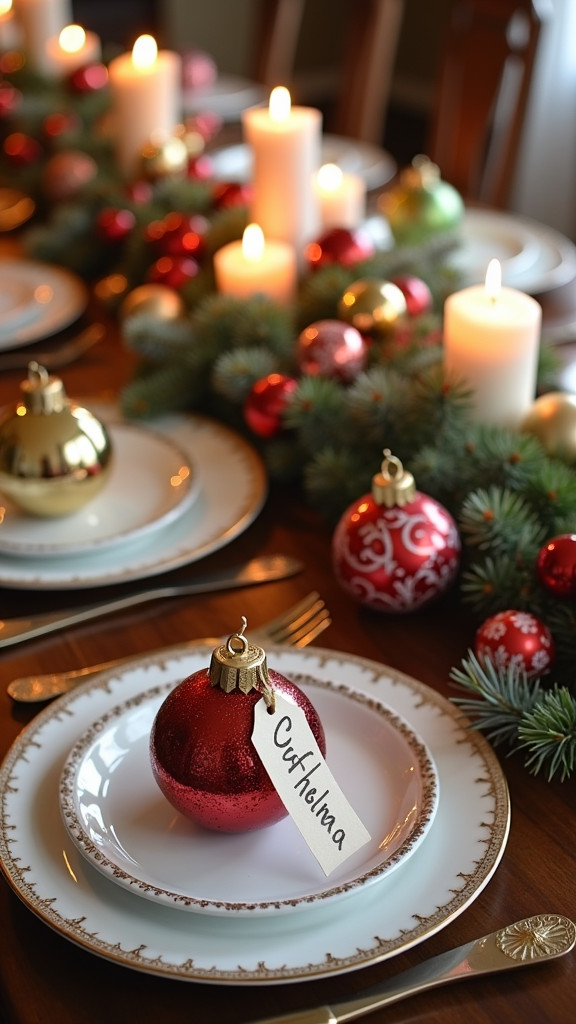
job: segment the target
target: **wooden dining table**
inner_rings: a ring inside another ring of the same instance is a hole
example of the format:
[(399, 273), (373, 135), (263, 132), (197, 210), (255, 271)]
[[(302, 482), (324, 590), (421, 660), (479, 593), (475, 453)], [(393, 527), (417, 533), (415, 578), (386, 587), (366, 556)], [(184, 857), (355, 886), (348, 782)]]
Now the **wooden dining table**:
[[(522, 756), (498, 747), (496, 753), (509, 788), (511, 812), (510, 833), (497, 868), (463, 908), (421, 941), (363, 968), (298, 982), (242, 985), (181, 980), (130, 967), (77, 945), (51, 927), (27, 905), (4, 879), (0, 886), (0, 1020), (6, 1024), (118, 1024), (133, 1020), (141, 1024), (247, 1024), (265, 1017), (340, 1000), (430, 957), (528, 916), (551, 913), (576, 919), (576, 779), (551, 781), (529, 774)], [(337, 584), (332, 567), (330, 530), (296, 487), (273, 484), (261, 511), (242, 533), (194, 566), (177, 569), (170, 575), (179, 579), (197, 571), (237, 564), (256, 555), (282, 552), (301, 559), (303, 570), (290, 578), (231, 591), (163, 600), (0, 649), (0, 754), (3, 758), (14, 741), (42, 709), (40, 704), (15, 704), (5, 691), (10, 680), (27, 674), (63, 670), (124, 656), (140, 656), (163, 646), (235, 631), (241, 613), (254, 628), (316, 589), (331, 611), (331, 626), (314, 642), (318, 647), (370, 659), (417, 680), (449, 699), (456, 693), (449, 674), (473, 644), (476, 624), (454, 587), (433, 605), (405, 615), (384, 614), (360, 606)], [(576, 953), (551, 963), (529, 966), (517, 973), (488, 976), (420, 994), (374, 1013), (369, 1019), (380, 1022), (441, 1021), (445, 1024), (491, 1024), (495, 1021), (573, 1024), (576, 1011)], [(87, 405), (97, 396), (114, 396), (133, 373), (133, 358), (122, 343), (117, 325), (108, 317), (106, 338), (76, 363), (59, 371), (69, 395)], [(0, 588), (0, 616), (7, 617), (98, 600), (135, 588), (124, 584), (73, 591)], [(576, 280), (542, 297), (545, 324), (576, 321)], [(11, 372), (0, 375), (0, 404), (14, 404), (22, 374)], [(576, 330), (574, 344), (564, 341), (559, 350), (568, 375), (576, 366)], [(347, 912), (345, 900), (334, 918), (334, 929), (347, 929)], [(448, 842), (458, 844), (461, 840), (456, 827)], [(91, 315), (108, 316), (103, 310), (90, 310)]]

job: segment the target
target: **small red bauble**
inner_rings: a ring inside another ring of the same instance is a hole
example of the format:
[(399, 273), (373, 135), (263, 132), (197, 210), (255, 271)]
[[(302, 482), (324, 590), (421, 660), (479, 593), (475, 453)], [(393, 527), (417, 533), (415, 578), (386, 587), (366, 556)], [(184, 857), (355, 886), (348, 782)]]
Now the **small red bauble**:
[(264, 438), (270, 438), (276, 436), (282, 429), (282, 416), (291, 396), (297, 387), (297, 381), (285, 375), (274, 373), (255, 382), (246, 400), (244, 407), (244, 419), (254, 434)]
[(153, 264), (148, 273), (147, 280), (151, 282), (164, 284), (178, 291), (198, 274), (200, 267), (196, 260), (189, 257), (178, 257), (162, 256)]
[(332, 544), (332, 562), (337, 581), (360, 603), (381, 612), (408, 613), (426, 605), (448, 589), (455, 579), (459, 568), (461, 543), (455, 522), (449, 512), (433, 498), (416, 491), (412, 475), (404, 471), (401, 463), (386, 450), (381, 472), (373, 478), (371, 494), (365, 494), (344, 512), (335, 528)]
[(125, 209), (119, 209), (111, 207), (107, 207), (99, 212), (96, 219), (96, 228), (100, 237), (106, 241), (114, 243), (122, 241), (132, 233), (136, 223), (136, 219), (132, 211)]
[(555, 658), (555, 647), (552, 635), (547, 626), (529, 612), (516, 610), (507, 610), (498, 613), (487, 619), (477, 631), (475, 639), (475, 654), (481, 662), (489, 659), (497, 669), (505, 669), (513, 665), (525, 672), (528, 679), (535, 679), (550, 671)]
[(351, 230), (343, 228), (332, 228), (321, 237), (305, 247), (305, 256), (312, 271), (326, 265), (337, 264), (347, 267), (371, 257), (374, 253), (374, 244), (368, 235), (360, 230)]
[(215, 184), (213, 191), (213, 200), (214, 204), (217, 209), (228, 209), (240, 206), (247, 206), (252, 201), (253, 193), (253, 188), (251, 184), (239, 183), (235, 182), (227, 183), (222, 182)]
[(35, 163), (43, 157), (43, 147), (36, 139), (24, 133), (16, 132), (7, 136), (4, 141), (3, 148), (6, 157), (11, 164), (17, 167), (26, 167)]
[(576, 597), (576, 534), (561, 534), (552, 539), (540, 550), (537, 561), (537, 573), (540, 581), (547, 590), (558, 597), (568, 599)]
[(195, 180), (208, 182), (214, 177), (214, 166), (213, 161), (209, 155), (203, 153), (199, 156), (193, 157), (188, 161), (187, 172), (187, 177)]
[(318, 376), (337, 379), (345, 383), (353, 381), (365, 366), (368, 353), (367, 343), (356, 328), (339, 320), (321, 320), (310, 325), (302, 331), (298, 338), (296, 356), (301, 372), (310, 376)]
[(106, 66), (101, 63), (94, 63), (79, 68), (70, 74), (68, 81), (68, 86), (71, 91), (80, 94), (85, 94), (98, 92), (104, 89), (108, 84), (108, 71)]
[[(213, 652), (210, 668), (198, 670), (180, 683), (170, 693), (158, 711), (151, 730), (150, 745), (151, 766), (157, 784), (168, 801), (185, 817), (206, 828), (229, 833), (245, 832), (269, 826), (285, 817), (287, 812), (252, 742), (255, 704), (261, 699), (268, 699), (271, 688), (302, 709), (322, 754), (326, 749), (325, 736), (319, 717), (306, 695), (292, 681), (269, 667), (252, 669), (251, 662), (262, 664), (264, 653), (261, 648), (250, 646), (241, 634), (237, 634)], [(239, 656), (248, 658), (249, 664), (234, 673), (235, 647), (230, 645), (236, 639), (247, 645)], [(219, 666), (224, 663), (226, 676), (219, 676)]]
[(391, 278), (392, 282), (401, 290), (405, 298), (408, 315), (412, 317), (419, 316), (432, 310), (433, 306), (433, 296), (427, 284), (419, 278), (412, 275), (399, 275)]
[(73, 111), (51, 113), (44, 120), (42, 126), (44, 134), (48, 140), (55, 140), (66, 134), (77, 132), (81, 126), (81, 119)]
[(0, 117), (7, 117), (14, 113), (22, 101), (22, 93), (8, 82), (0, 82)]
[(205, 251), (205, 236), (209, 226), (208, 219), (201, 215), (194, 215), (190, 216), (176, 212), (172, 212), (159, 221), (152, 222), (148, 227), (146, 234), (147, 239), (153, 243), (157, 252), (163, 255), (181, 257), (189, 256), (197, 260), (201, 259)]

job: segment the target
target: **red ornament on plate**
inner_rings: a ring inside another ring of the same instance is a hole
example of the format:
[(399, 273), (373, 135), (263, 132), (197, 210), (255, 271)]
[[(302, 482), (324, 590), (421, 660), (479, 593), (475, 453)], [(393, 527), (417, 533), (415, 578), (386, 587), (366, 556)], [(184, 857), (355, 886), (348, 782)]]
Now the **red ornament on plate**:
[(514, 610), (506, 610), (489, 617), (478, 630), (476, 634), (474, 651), (481, 662), (489, 659), (497, 669), (507, 669), (511, 664), (524, 671), (529, 679), (536, 679), (550, 671), (554, 661), (555, 653), (554, 640), (548, 627), (532, 614), (524, 611)]
[(412, 475), (404, 470), (401, 462), (385, 449), (381, 471), (372, 480), (372, 492), (364, 495), (347, 509), (340, 519), (334, 532), (332, 544), (333, 567), (338, 581), (359, 603), (383, 612), (408, 613), (428, 604), (449, 588), (455, 579), (459, 568), (461, 544), (455, 521), (447, 510), (433, 498), (417, 491)]
[(576, 597), (576, 533), (559, 535), (552, 539), (540, 550), (537, 561), (537, 574), (543, 586), (557, 597), (568, 599)]
[(244, 407), (244, 419), (254, 434), (264, 438), (272, 438), (282, 431), (282, 416), (290, 398), (297, 386), (297, 380), (281, 374), (273, 373), (255, 382), (246, 400)]
[(433, 296), (427, 284), (418, 277), (411, 275), (399, 275), (391, 278), (392, 282), (401, 290), (405, 298), (407, 311), (409, 316), (413, 317), (421, 315), (432, 310), (433, 306)]
[(164, 796), (185, 817), (209, 829), (232, 833), (249, 831), (268, 826), (287, 816), (287, 812), (251, 740), (254, 721), (254, 706), (261, 699), (271, 704), (274, 690), (303, 710), (322, 754), (327, 748), (321, 722), (310, 700), (294, 683), (267, 665), (264, 649), (248, 643), (242, 631), (214, 650), (209, 669), (201, 669), (186, 678), (172, 690), (157, 712), (151, 731), (150, 754), (153, 774)]
[(345, 383), (353, 381), (365, 366), (368, 353), (367, 342), (356, 328), (339, 320), (322, 320), (311, 324), (301, 332), (298, 339), (296, 357), (301, 372), (310, 376), (318, 376), (337, 379)]
[(316, 241), (306, 246), (305, 255), (311, 270), (314, 270), (327, 265), (336, 264), (347, 267), (371, 257), (375, 253), (374, 244), (367, 234), (358, 229), (354, 231), (343, 228), (332, 228)]

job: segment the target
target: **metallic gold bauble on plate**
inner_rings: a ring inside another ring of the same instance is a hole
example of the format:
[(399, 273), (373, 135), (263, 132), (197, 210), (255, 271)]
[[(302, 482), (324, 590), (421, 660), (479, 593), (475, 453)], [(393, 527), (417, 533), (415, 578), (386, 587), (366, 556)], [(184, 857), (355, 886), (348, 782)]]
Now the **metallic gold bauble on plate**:
[(175, 136), (169, 138), (158, 144), (150, 143), (143, 148), (141, 155), (141, 169), (145, 178), (152, 181), (175, 177), (184, 177), (187, 171), (189, 156), (187, 145), (183, 139)]
[(122, 302), (119, 312), (120, 319), (124, 320), (131, 315), (146, 315), (158, 321), (171, 321), (184, 315), (186, 307), (181, 295), (173, 289), (160, 283), (148, 283), (139, 286), (128, 293)]
[(560, 392), (549, 392), (537, 398), (523, 420), (520, 426), (521, 431), (535, 436), (540, 442), (550, 456), (558, 458), (569, 464), (576, 464), (576, 394)]
[(21, 383), (21, 398), (13, 409), (6, 412), (0, 421), (0, 492), (20, 509), (34, 516), (55, 518), (72, 514), (93, 499), (103, 488), (110, 475), (113, 452), (112, 444), (105, 426), (89, 411), (69, 401), (61, 380), (48, 374), (45, 368), (34, 362), (29, 362), (27, 379)]
[(354, 281), (344, 292), (338, 304), (338, 316), (356, 328), (361, 334), (375, 336), (386, 336), (395, 329), (399, 320), (407, 314), (407, 305), (405, 297), (401, 289), (390, 281), (370, 278)]
[(464, 202), (455, 188), (441, 179), (439, 168), (424, 155), (415, 156), (410, 166), (403, 171), (397, 184), (379, 197), (378, 209), (387, 219), (395, 242), (399, 245), (418, 245), (442, 233), (454, 230), (460, 225), (464, 212)]

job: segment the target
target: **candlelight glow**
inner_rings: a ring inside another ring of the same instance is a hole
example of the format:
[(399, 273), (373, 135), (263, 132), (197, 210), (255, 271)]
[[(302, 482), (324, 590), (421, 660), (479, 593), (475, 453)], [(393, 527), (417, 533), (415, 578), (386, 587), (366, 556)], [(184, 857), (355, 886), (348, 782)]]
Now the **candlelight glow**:
[(132, 52), (132, 61), (135, 67), (141, 70), (152, 68), (156, 61), (158, 50), (155, 39), (149, 35), (142, 35), (135, 41)]
[(83, 28), (75, 24), (71, 24), (62, 29), (59, 36), (59, 44), (62, 50), (69, 54), (73, 54), (79, 52), (85, 44), (86, 38), (86, 34)]
[(247, 226), (244, 231), (242, 241), (242, 252), (245, 259), (254, 262), (261, 260), (263, 256), (265, 245), (263, 232), (259, 225), (252, 223)]
[(501, 288), (501, 263), (496, 259), (492, 259), (489, 263), (487, 269), (485, 281), (485, 285), (488, 296), (494, 300), (499, 296)]
[(274, 87), (270, 95), (269, 106), (269, 114), (271, 119), (275, 121), (286, 121), (290, 115), (291, 109), (291, 98), (289, 90), (284, 86)]
[(329, 163), (320, 167), (317, 176), (317, 180), (320, 187), (330, 192), (335, 192), (340, 188), (343, 178), (343, 171), (335, 164)]
[(12, 5), (12, 0), (0, 0), (0, 17), (1, 17), (9, 13), (12, 9), (13, 3)]

